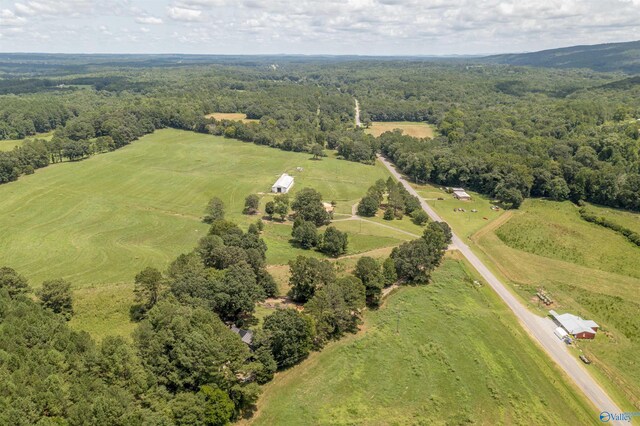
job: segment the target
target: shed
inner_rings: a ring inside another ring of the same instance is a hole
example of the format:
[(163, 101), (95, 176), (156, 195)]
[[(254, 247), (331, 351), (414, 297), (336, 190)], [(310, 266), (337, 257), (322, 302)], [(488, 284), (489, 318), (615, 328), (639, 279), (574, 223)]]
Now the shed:
[(234, 333), (238, 334), (243, 342), (248, 345), (252, 344), (253, 335), (252, 331), (248, 330), (241, 329), (232, 324), (231, 329)]
[(562, 314), (558, 314), (552, 309), (549, 314), (557, 325), (561, 327), (569, 334), (576, 338), (585, 339), (593, 339), (599, 327), (598, 324), (591, 320), (586, 320), (580, 317), (568, 313)]
[(290, 190), (294, 183), (294, 178), (286, 173), (283, 173), (273, 185), (272, 190), (273, 193), (286, 193)]
[(457, 199), (462, 200), (471, 200), (471, 197), (467, 192), (460, 188), (455, 188), (453, 192), (453, 196)]

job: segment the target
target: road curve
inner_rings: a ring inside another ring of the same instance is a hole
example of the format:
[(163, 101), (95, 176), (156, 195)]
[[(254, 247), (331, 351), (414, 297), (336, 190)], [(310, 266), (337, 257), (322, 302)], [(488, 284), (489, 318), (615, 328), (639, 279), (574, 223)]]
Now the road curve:
[[(596, 382), (591, 376), (583, 365), (570, 354), (565, 345), (553, 333), (555, 326), (549, 318), (542, 318), (529, 311), (482, 262), (460, 238), (454, 233), (451, 241), (514, 313), (524, 328), (575, 383), (595, 406), (598, 412), (594, 414), (594, 421), (599, 421), (598, 413), (603, 411), (611, 413), (621, 413), (622, 411)], [(392, 163), (381, 156), (377, 158), (382, 162), (395, 178), (399, 180), (408, 191), (419, 199), (422, 207), (433, 221), (443, 221), (441, 217), (436, 213), (395, 168)], [(609, 422), (609, 424), (616, 424), (616, 422)]]

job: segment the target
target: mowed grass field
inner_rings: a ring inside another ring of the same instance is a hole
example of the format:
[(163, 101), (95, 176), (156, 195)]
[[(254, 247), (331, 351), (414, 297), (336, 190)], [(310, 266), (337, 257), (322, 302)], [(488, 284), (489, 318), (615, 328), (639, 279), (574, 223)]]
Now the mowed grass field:
[(300, 365), (278, 374), (267, 386), (259, 401), (257, 414), (246, 422), (257, 425), (285, 424), (290, 425), (323, 424), (359, 425), (402, 424), (549, 424), (584, 425), (597, 423), (597, 413), (576, 392), (522, 330), (513, 316), (487, 285), (477, 289), (472, 283), (475, 278), (462, 261), (449, 258), (434, 274), (433, 281), (429, 286), (405, 287), (392, 294), (380, 310), (365, 312), (365, 323), (360, 333), (330, 344), (321, 353), (314, 353)]
[[(578, 355), (583, 351), (595, 361), (590, 367), (619, 404), (629, 409), (640, 408), (640, 358), (634, 355), (640, 352), (640, 267), (640, 249), (617, 233), (581, 219), (577, 207), (569, 202), (562, 203), (537, 199), (528, 199), (518, 211), (489, 211), (490, 201), (485, 197), (472, 193), (474, 201), (464, 202), (445, 198), (446, 201), (428, 201), (436, 210), (469, 245), (484, 259), (494, 272), (513, 288), (531, 309), (545, 316), (550, 308), (539, 307), (534, 293), (543, 288), (555, 302), (552, 308), (561, 313), (568, 312), (595, 320), (603, 328), (594, 341), (581, 341), (574, 353)], [(589, 211), (616, 220), (631, 228), (640, 215), (589, 205)], [(452, 204), (478, 208), (480, 215), (467, 213), (453, 212)], [(433, 198), (438, 194), (439, 188), (427, 185), (418, 188), (423, 196)], [(495, 214), (486, 221), (481, 218), (490, 212)]]
[[(281, 173), (290, 172), (296, 179), (293, 192), (305, 187), (317, 188), (327, 199), (350, 205), (356, 202), (377, 179), (389, 177), (384, 167), (362, 165), (329, 157), (319, 161), (312, 160), (309, 154), (288, 152), (208, 135), (166, 129), (147, 136), (115, 152), (98, 155), (84, 161), (53, 165), (12, 183), (0, 186), (0, 263), (14, 268), (29, 278), (32, 286), (37, 288), (44, 279), (62, 277), (71, 281), (75, 290), (76, 312), (72, 324), (99, 337), (108, 334), (128, 335), (132, 327), (128, 319), (128, 308), (132, 299), (133, 277), (147, 265), (163, 269), (178, 255), (191, 250), (209, 228), (200, 221), (207, 200), (214, 196), (221, 197), (227, 206), (227, 217), (245, 228), (258, 217), (241, 215), (245, 197), (252, 193), (266, 192)], [(387, 228), (347, 221), (335, 225), (351, 233), (349, 254), (398, 244), (412, 237)], [(321, 256), (317, 253), (292, 248), (289, 243), (291, 224), (267, 223), (264, 236), (269, 248), (268, 261), (272, 264), (285, 263), (298, 254)], [(272, 196), (264, 194), (263, 204)]]
[[(440, 216), (448, 222), (460, 237), (469, 237), (477, 232), (481, 229), (502, 216), (506, 212), (503, 210), (491, 210), (493, 204), (489, 198), (469, 190), (466, 191), (472, 196), (472, 200), (459, 200), (454, 198), (452, 194), (446, 193), (441, 187), (426, 183), (428, 184), (414, 184), (413, 186), (417, 191)], [(453, 211), (461, 208), (466, 211)], [(472, 210), (477, 210), (477, 212), (472, 212)]]
[(0, 152), (5, 151), (9, 151), (13, 150), (16, 146), (22, 146), (26, 140), (31, 139), (39, 139), (50, 140), (53, 136), (53, 132), (49, 132), (47, 133), (42, 133), (35, 136), (29, 137), (25, 139), (7, 140), (0, 140)]
[(369, 128), (365, 129), (365, 133), (370, 134), (377, 137), (386, 132), (398, 129), (402, 130), (403, 134), (418, 138), (434, 138), (434, 129), (430, 124), (422, 122), (414, 122), (400, 121), (398, 122), (372, 122)]
[(248, 119), (245, 113), (213, 113), (205, 116), (207, 118), (213, 118), (219, 121), (224, 120), (241, 121), (247, 123), (260, 121), (253, 119)]

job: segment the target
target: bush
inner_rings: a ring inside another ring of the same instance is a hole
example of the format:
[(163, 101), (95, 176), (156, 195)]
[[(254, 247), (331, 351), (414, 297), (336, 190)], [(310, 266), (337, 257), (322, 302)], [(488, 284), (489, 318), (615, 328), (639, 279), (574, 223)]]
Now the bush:
[(419, 211), (414, 212), (412, 216), (412, 220), (416, 225), (423, 226), (428, 222), (429, 218), (427, 213), (422, 210), (417, 210)]

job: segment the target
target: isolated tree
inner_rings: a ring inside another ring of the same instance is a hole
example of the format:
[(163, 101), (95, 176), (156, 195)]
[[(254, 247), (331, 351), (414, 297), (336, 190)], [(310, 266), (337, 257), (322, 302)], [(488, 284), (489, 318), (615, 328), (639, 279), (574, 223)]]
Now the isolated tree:
[(56, 313), (64, 316), (68, 321), (73, 314), (73, 304), (72, 299), (71, 284), (63, 279), (43, 281), (42, 287), (35, 293), (44, 307), (49, 309)]
[(293, 242), (300, 247), (304, 249), (310, 249), (314, 247), (318, 244), (319, 239), (317, 229), (314, 223), (306, 221), (297, 218), (293, 226), (292, 235)]
[(380, 201), (373, 195), (367, 195), (362, 198), (357, 208), (357, 215), (365, 217), (373, 217), (377, 212), (380, 206)]
[(324, 156), (324, 152), (323, 147), (319, 144), (314, 144), (311, 149), (311, 154), (313, 154), (313, 159), (316, 160), (317, 160)]
[(287, 204), (278, 202), (275, 206), (275, 214), (279, 215), (281, 221), (284, 221), (289, 211), (289, 208)]
[(274, 358), (279, 368), (286, 368), (296, 364), (308, 356), (311, 349), (314, 335), (314, 330), (311, 320), (293, 309), (281, 309), (266, 317), (264, 321), (262, 329), (270, 347)]
[(379, 306), (383, 286), (384, 288), (384, 277), (383, 277), (380, 264), (373, 258), (366, 256), (359, 258), (354, 271), (354, 276), (360, 279), (360, 280), (366, 289), (366, 294), (367, 304), (371, 306)]
[(146, 310), (151, 309), (158, 301), (163, 285), (163, 278), (161, 273), (156, 268), (148, 267), (136, 275), (134, 285), (135, 302), (139, 304)]
[(419, 211), (415, 211), (412, 215), (412, 220), (416, 225), (423, 226), (428, 222), (429, 218), (428, 214), (422, 210), (417, 210)]
[(330, 220), (330, 216), (323, 206), (321, 194), (312, 188), (305, 188), (296, 194), (292, 207), (296, 214), (296, 216), (313, 223), (317, 226), (327, 225)]
[(12, 298), (19, 294), (24, 294), (30, 291), (27, 279), (21, 275), (17, 273), (14, 269), (7, 267), (0, 267), (0, 289), (5, 289)]
[(255, 224), (258, 231), (258, 233), (264, 232), (263, 231), (265, 226), (263, 221), (261, 220), (263, 219), (258, 219)]
[(318, 288), (326, 284), (335, 280), (336, 274), (332, 264), (329, 261), (299, 256), (296, 259), (289, 262), (290, 274), (289, 283), (291, 288), (289, 294), (292, 299), (298, 302), (305, 302), (310, 299)]
[(265, 205), (265, 213), (270, 217), (268, 218), (272, 218), (276, 211), (276, 203), (273, 201), (268, 201)]
[(223, 201), (217, 197), (213, 197), (209, 202), (205, 210), (204, 222), (209, 224), (215, 221), (219, 220), (223, 220), (225, 215), (225, 207)]
[(346, 253), (348, 245), (348, 236), (346, 232), (343, 232), (332, 226), (328, 226), (322, 237), (322, 240), (319, 247), (320, 251), (331, 256), (336, 257)]
[(251, 215), (255, 214), (258, 210), (259, 208), (260, 198), (255, 194), (251, 194), (245, 198), (245, 202), (243, 212), (245, 214)]

